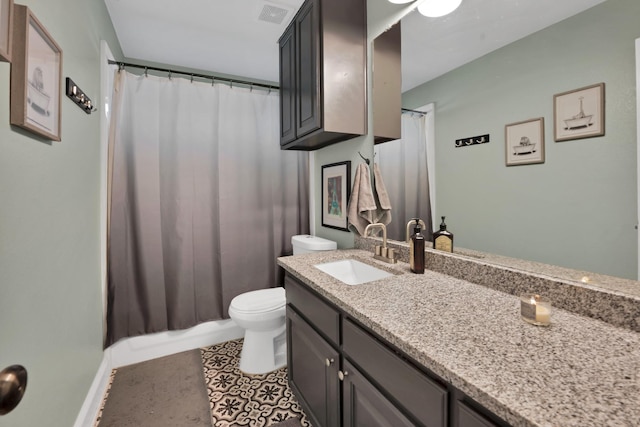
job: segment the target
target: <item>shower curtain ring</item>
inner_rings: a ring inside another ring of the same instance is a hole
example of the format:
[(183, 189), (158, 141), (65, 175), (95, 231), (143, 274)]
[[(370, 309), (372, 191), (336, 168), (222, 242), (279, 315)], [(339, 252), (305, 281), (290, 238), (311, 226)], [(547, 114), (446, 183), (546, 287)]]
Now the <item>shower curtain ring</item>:
[(194, 76), (195, 75), (191, 74), (190, 82), (193, 83)]
[(212, 76), (211, 79), (212, 81), (211, 86), (214, 87), (215, 81), (215, 77)]
[(144, 73), (145, 77), (148, 77), (148, 69), (145, 65), (145, 69)]

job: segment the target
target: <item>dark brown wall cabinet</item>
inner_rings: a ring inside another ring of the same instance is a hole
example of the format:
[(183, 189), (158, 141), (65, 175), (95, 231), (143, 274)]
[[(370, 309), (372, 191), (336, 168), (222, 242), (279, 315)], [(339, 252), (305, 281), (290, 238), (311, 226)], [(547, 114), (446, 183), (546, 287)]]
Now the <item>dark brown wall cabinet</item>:
[(373, 83), (373, 123), (374, 143), (377, 144), (401, 138), (401, 74), (401, 20), (384, 33), (375, 38), (373, 42), (373, 51), (372, 55), (373, 67), (372, 77)]
[(366, 0), (306, 0), (279, 40), (280, 58), (280, 139), (281, 149), (304, 150), (313, 150), (357, 136), (366, 134), (367, 120), (366, 69), (367, 65)]
[[(420, 369), (370, 330), (360, 325), (299, 281), (287, 274), (285, 281), (287, 297), (287, 323), (288, 373), (290, 386), (314, 427), (380, 427), (384, 426), (405, 427), (502, 427), (507, 425), (489, 413), (452, 386)], [(498, 420), (495, 424), (490, 419)]]

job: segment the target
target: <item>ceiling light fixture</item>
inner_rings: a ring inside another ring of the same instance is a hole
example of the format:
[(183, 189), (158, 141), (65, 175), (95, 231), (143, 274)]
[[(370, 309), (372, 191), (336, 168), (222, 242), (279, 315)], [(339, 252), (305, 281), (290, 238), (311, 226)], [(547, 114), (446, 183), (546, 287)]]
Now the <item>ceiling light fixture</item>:
[(390, 3), (399, 4), (403, 4), (408, 3), (413, 1), (415, 0), (389, 0)]
[(420, 13), (425, 16), (434, 18), (443, 16), (448, 14), (452, 12), (458, 8), (463, 0), (426, 0), (416, 7)]

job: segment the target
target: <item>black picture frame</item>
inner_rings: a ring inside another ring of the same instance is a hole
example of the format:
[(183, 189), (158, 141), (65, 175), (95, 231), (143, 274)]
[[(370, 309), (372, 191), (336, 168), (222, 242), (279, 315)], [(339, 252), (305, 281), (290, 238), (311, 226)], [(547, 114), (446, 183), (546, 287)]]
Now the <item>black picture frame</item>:
[(351, 161), (345, 161), (322, 166), (322, 201), (321, 205), (322, 213), (322, 226), (348, 232), (348, 209), (347, 207), (350, 196), (351, 186)]

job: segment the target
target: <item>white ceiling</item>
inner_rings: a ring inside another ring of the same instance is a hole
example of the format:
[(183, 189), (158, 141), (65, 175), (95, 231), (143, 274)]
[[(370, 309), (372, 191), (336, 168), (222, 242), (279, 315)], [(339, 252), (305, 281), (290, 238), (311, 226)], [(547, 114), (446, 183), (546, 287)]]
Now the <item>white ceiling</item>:
[[(278, 82), (278, 39), (304, 0), (104, 0), (125, 56), (139, 62), (151, 62), (191, 68), (259, 80)], [(496, 49), (600, 3), (606, 0), (463, 0), (462, 5), (451, 15), (441, 18), (427, 18), (414, 12), (404, 18), (402, 23), (403, 51), (403, 92)], [(266, 5), (284, 10), (282, 24), (276, 24), (258, 18)], [(369, 8), (385, 0), (368, 0)]]

